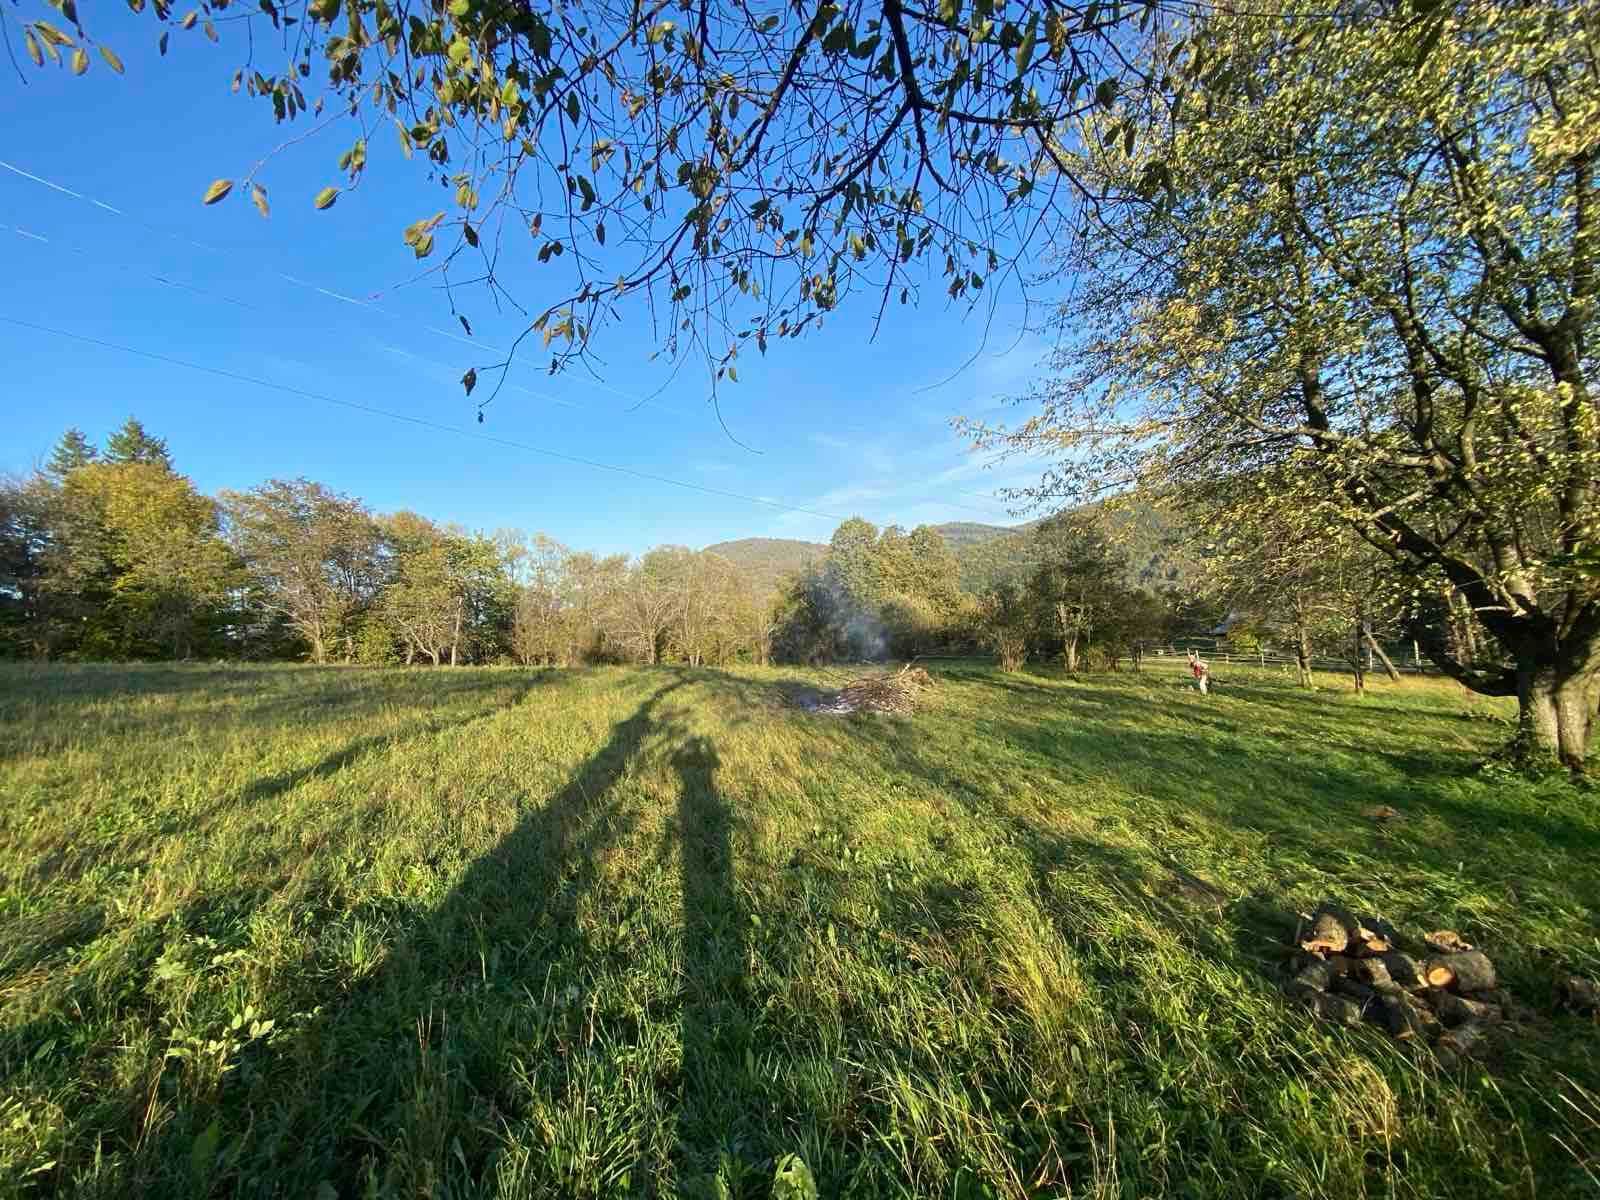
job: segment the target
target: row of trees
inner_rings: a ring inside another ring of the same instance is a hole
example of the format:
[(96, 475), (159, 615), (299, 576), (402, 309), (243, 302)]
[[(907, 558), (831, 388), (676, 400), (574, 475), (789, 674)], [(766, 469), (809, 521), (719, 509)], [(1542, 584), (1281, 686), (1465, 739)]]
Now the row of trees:
[(1162, 641), (1176, 631), (1202, 632), (1215, 624), (1215, 615), (1195, 611), (1172, 593), (1157, 593), (1129, 584), (1128, 553), (1091, 514), (1069, 512), (1037, 524), (1022, 540), (1012, 569), (984, 595), (978, 607), (979, 631), (1006, 670), (1015, 670), (1029, 657), (1058, 657), (1068, 671), (1075, 673), (1084, 665), (1115, 670), (1126, 657), (1137, 664), (1146, 645)]
[(960, 587), (960, 565), (937, 530), (921, 525), (909, 533), (895, 525), (880, 530), (859, 516), (843, 522), (832, 535), (827, 556), (790, 580), (779, 599), (774, 637), (779, 656), (786, 661), (808, 662), (914, 656), (934, 649), (969, 645), (973, 638), (973, 605)]
[(603, 661), (706, 663), (879, 659), (993, 645), (1009, 663), (1023, 655), (1061, 655), (1071, 671), (1092, 656), (1111, 663), (1172, 627), (1171, 601), (1129, 585), (1128, 559), (1089, 516), (1057, 518), (1027, 532), (1018, 575), (982, 598), (961, 590), (961, 564), (934, 528), (883, 528), (854, 517), (837, 527), (825, 557), (769, 594), (721, 555), (670, 545), (633, 559), (574, 551), (543, 535), (472, 533), (407, 512), (375, 514), (359, 501), (307, 480), (272, 480), (252, 489), (206, 497), (175, 469), (164, 443), (132, 419), (99, 450), (78, 430), (67, 431), (46, 467), (0, 489), (0, 647), (13, 656), (80, 659), (219, 657), (445, 665), (500, 661), (561, 666)]
[(131, 418), (100, 450), (77, 430), (68, 431), (47, 464), (27, 478), (0, 485), (0, 651), (18, 657), (88, 659), (227, 657), (448, 664), (513, 660), (529, 665), (609, 661), (723, 663), (742, 658), (765, 663), (771, 653), (776, 618), (771, 599), (756, 595), (732, 563), (714, 554), (662, 546), (633, 561), (572, 551), (541, 535), (471, 533), (407, 512), (376, 515), (358, 500), (305, 480), (272, 480), (253, 489), (207, 497), (173, 467), (166, 445)]
[[(1198, 587), (1187, 593), (1136, 586), (1125, 522), (1108, 521), (1100, 509), (1058, 515), (1008, 537), (1005, 561), (981, 595), (961, 589), (962, 565), (935, 529), (878, 528), (857, 517), (840, 524), (824, 557), (769, 594), (721, 555), (664, 545), (634, 560), (571, 550), (543, 535), (469, 533), (405, 511), (384, 516), (315, 482), (277, 480), (209, 499), (174, 469), (165, 443), (131, 419), (99, 451), (78, 430), (67, 431), (45, 468), (0, 490), (0, 648), (14, 656), (87, 659), (216, 657), (445, 665), (500, 661), (559, 666), (596, 662), (824, 662), (991, 649), (1009, 670), (1029, 659), (1059, 660), (1069, 671), (1116, 666), (1175, 634), (1205, 634), (1227, 615), (1237, 636), (1293, 648), (1307, 683), (1312, 656), (1338, 654), (1360, 665), (1362, 648), (1396, 633), (1419, 600), (1386, 587), (1381, 556), (1357, 538), (1290, 511), (1235, 524), (1197, 555)], [(1453, 651), (1481, 658), (1490, 652), (1456, 597), (1445, 591), (1428, 598), (1430, 621)]]

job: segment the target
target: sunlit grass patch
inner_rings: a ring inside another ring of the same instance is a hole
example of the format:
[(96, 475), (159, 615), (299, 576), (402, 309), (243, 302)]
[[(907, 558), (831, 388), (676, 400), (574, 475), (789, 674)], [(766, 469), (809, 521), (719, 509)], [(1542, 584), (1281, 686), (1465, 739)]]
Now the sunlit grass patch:
[[(1235, 666), (1207, 701), (1167, 671), (1066, 678), (953, 663), (913, 717), (807, 715), (782, 699), (807, 673), (777, 670), (388, 671), (271, 667), (4, 668), (0, 691), (0, 1192), (193, 1195), (767, 1195), (779, 1160), (799, 1154), (826, 1195), (1581, 1195), (1592, 1183), (1592, 1097), (1600, 1092), (1600, 1037), (1548, 1003), (1558, 970), (1597, 971), (1600, 821), (1587, 793), (1475, 770), (1505, 731), (1451, 685), (1376, 685), (1365, 703)], [(1541, 1020), (1450, 1071), (1367, 1030), (1321, 1027), (1283, 1000), (1276, 971), (1294, 912), (1326, 896), (1358, 896), (1404, 926), (1452, 927), (1483, 943)]]

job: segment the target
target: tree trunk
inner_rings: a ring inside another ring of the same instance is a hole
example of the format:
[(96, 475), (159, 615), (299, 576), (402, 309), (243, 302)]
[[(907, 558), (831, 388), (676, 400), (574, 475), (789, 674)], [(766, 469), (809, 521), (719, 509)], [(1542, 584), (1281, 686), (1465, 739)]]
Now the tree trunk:
[(1303, 624), (1297, 625), (1295, 649), (1300, 685), (1307, 688), (1313, 687), (1313, 679), (1310, 661), (1310, 643), (1308, 630)]
[(458, 598), (456, 606), (455, 617), (449, 654), (450, 664), (453, 668), (458, 665), (458, 649), (462, 626), (464, 605), (462, 600)]
[(1518, 744), (1520, 753), (1534, 760), (1553, 759), (1574, 772), (1582, 772), (1586, 760), (1595, 711), (1596, 687), (1600, 677), (1593, 666), (1564, 676), (1551, 666), (1541, 666), (1519, 669), (1517, 673), (1519, 712)]
[(1382, 663), (1389, 678), (1395, 682), (1400, 682), (1400, 675), (1392, 662), (1375, 640), (1369, 629), (1366, 633), (1366, 639), (1369, 650), (1368, 666), (1371, 667), (1371, 654), (1375, 654)]
[(1354, 641), (1350, 660), (1354, 675), (1355, 692), (1358, 697), (1365, 697), (1365, 673), (1362, 660), (1363, 640), (1365, 625), (1363, 608), (1358, 604), (1355, 618)]

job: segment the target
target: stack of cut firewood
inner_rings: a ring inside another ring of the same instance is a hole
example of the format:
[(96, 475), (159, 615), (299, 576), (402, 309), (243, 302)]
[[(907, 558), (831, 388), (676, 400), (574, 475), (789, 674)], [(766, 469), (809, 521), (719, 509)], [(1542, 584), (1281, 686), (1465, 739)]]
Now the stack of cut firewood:
[(1504, 1021), (1520, 1021), (1532, 1014), (1498, 985), (1495, 969), (1487, 955), (1448, 930), (1423, 935), (1424, 953), (1412, 954), (1392, 926), (1376, 917), (1359, 917), (1338, 905), (1324, 904), (1299, 923), (1288, 992), (1324, 1019), (1343, 1024), (1374, 1022), (1395, 1038), (1432, 1044), (1442, 1059), (1452, 1061), (1480, 1050), (1490, 1028)]

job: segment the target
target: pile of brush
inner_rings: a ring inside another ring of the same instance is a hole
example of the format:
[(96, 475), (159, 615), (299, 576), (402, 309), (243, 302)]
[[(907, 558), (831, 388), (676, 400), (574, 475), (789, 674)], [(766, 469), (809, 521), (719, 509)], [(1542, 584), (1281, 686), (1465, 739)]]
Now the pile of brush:
[(1338, 905), (1325, 904), (1300, 922), (1287, 991), (1323, 1018), (1341, 1024), (1355, 1024), (1364, 1020), (1377, 1024), (1395, 1038), (1432, 1044), (1442, 1060), (1453, 1061), (1481, 1049), (1488, 1030), (1504, 1021), (1525, 1021), (1532, 1013), (1499, 987), (1495, 969), (1487, 955), (1448, 930), (1422, 936), (1423, 953), (1409, 953), (1395, 928), (1374, 917), (1358, 917)]
[(859, 677), (846, 685), (834, 696), (817, 702), (812, 711), (833, 713), (874, 712), (905, 715), (914, 711), (920, 694), (934, 685), (933, 679), (925, 669), (908, 664), (892, 674), (877, 674)]

